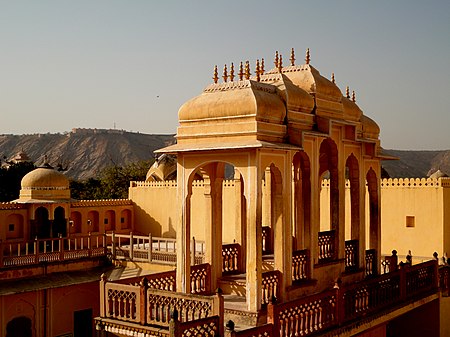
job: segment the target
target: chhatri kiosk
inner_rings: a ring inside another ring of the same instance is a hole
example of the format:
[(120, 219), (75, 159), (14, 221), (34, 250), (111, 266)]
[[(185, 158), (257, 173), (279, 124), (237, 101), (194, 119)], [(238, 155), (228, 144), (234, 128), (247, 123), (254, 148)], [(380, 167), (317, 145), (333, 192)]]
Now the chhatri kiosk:
[[(207, 214), (205, 239), (206, 243), (205, 258), (212, 268), (211, 279), (213, 288), (221, 284), (222, 265), (216, 262), (222, 260), (222, 213), (240, 212), (242, 221), (237, 228), (226, 228), (236, 234), (235, 240), (241, 247), (247, 310), (257, 312), (262, 304), (262, 274), (265, 269), (263, 254), (263, 227), (269, 227), (273, 253), (273, 269), (280, 272), (281, 278), (279, 302), (293, 298), (300, 292), (322, 290), (344, 275), (350, 264), (353, 273), (347, 273), (352, 282), (363, 278), (366, 261), (366, 249), (376, 252), (380, 251), (380, 220), (379, 197), (380, 157), (379, 126), (363, 113), (349, 95), (344, 96), (334, 82), (325, 78), (310, 63), (309, 49), (304, 64), (297, 65), (292, 50), (289, 66), (283, 66), (281, 54), (275, 56), (275, 68), (265, 72), (263, 60), (256, 63), (256, 76), (250, 77), (249, 63), (240, 65), (238, 76), (234, 76), (234, 67), (224, 68), (223, 82), (219, 83), (216, 69), (213, 83), (198, 96), (188, 101), (180, 108), (177, 144), (163, 149), (158, 152), (176, 154), (179, 219), (177, 225), (177, 289), (189, 293), (191, 227), (197, 225), (190, 215), (191, 209), (192, 182), (200, 175), (205, 182), (205, 189)], [(240, 206), (222, 212), (222, 188), (227, 164), (232, 166), (241, 183)], [(320, 189), (324, 175), (331, 180), (330, 217), (320, 219)], [(351, 228), (345, 229), (345, 182), (348, 178), (351, 184)], [(368, 234), (364, 221), (366, 209), (365, 195), (366, 183), (370, 192)], [(310, 280), (304, 287), (295, 287), (294, 282)], [(303, 261), (300, 273), (294, 268), (299, 259)], [(351, 249), (351, 262), (345, 255)], [(300, 250), (304, 256), (292, 254)]]

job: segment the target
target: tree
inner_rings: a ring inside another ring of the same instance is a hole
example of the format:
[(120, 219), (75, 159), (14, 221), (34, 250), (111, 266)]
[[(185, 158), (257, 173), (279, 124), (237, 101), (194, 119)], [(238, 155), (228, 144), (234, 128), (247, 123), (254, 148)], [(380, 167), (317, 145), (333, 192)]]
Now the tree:
[(21, 181), (24, 176), (28, 173), (36, 168), (32, 162), (21, 162), (19, 163), (8, 163), (9, 165), (0, 168), (0, 201), (2, 202), (11, 201), (18, 198), (20, 193), (21, 185)]
[(151, 160), (135, 162), (123, 166), (113, 165), (102, 170), (97, 178), (91, 178), (84, 181), (77, 181), (73, 180), (70, 182), (71, 194), (73, 198), (82, 200), (91, 199), (124, 199), (128, 198), (128, 188), (131, 181), (140, 181), (145, 180), (146, 174), (149, 168), (153, 163), (154, 159)]

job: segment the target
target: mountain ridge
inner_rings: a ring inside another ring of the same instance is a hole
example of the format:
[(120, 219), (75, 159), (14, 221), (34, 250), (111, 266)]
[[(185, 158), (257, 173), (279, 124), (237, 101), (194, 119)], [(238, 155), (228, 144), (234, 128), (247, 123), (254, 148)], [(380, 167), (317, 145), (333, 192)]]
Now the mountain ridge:
[[(7, 134), (0, 135), (0, 155), (3, 161), (8, 161), (21, 151), (24, 151), (37, 166), (42, 165), (47, 157), (47, 161), (50, 165), (65, 168), (67, 177), (78, 180), (82, 180), (94, 177), (103, 169), (108, 166), (117, 165), (122, 166), (136, 161), (147, 160), (153, 157), (153, 151), (175, 143), (175, 136), (171, 134), (146, 134), (114, 129), (92, 129), (74, 128), (70, 132), (60, 133), (32, 134), (17, 135)], [(399, 159), (397, 160), (383, 160), (381, 164), (391, 178), (420, 178), (425, 177), (439, 169), (450, 176), (450, 150), (406, 150), (384, 149), (384, 153)]]

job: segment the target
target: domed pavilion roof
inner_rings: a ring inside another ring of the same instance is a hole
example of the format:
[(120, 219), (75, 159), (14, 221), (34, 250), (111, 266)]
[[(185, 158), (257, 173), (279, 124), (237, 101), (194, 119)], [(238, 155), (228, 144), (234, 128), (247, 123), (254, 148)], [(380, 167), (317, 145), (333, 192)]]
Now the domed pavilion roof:
[(63, 174), (54, 169), (49, 164), (44, 164), (43, 166), (39, 167), (25, 175), (22, 179), (21, 184), (21, 189), (19, 199), (15, 201), (22, 203), (29, 203), (35, 201), (45, 202), (66, 201), (70, 201), (69, 179)]

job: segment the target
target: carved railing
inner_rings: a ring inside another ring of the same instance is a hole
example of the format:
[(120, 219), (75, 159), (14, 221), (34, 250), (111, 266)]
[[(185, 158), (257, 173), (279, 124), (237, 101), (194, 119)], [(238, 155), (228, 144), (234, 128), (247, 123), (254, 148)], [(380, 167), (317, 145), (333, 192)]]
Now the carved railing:
[(359, 241), (357, 240), (347, 240), (349, 241), (345, 241), (345, 268), (347, 272), (355, 271), (358, 270), (359, 266)]
[(0, 242), (0, 267), (24, 266), (29, 265), (38, 264), (42, 262), (57, 262), (75, 260), (84, 258), (106, 256), (106, 239), (104, 234), (91, 234), (82, 236), (74, 236), (33, 240), (16, 242)]
[(234, 322), (230, 320), (226, 324), (225, 337), (270, 337), (274, 336), (273, 330), (274, 328), (273, 324), (270, 323), (242, 330), (235, 331), (235, 326)]
[(305, 250), (298, 250), (293, 252), (292, 261), (292, 282), (305, 280), (309, 279), (309, 269), (308, 262), (309, 264), (308, 254), (308, 250), (304, 249)]
[(222, 245), (222, 274), (232, 274), (241, 272), (241, 246), (237, 242), (232, 244), (228, 244)]
[[(380, 276), (366, 279), (360, 282), (345, 286), (340, 286), (338, 282), (334, 289), (281, 304), (268, 303), (267, 312), (267, 322), (274, 325), (274, 336), (305, 336), (315, 334), (326, 329), (339, 326), (345, 323), (367, 317), (371, 314), (378, 313), (389, 307), (394, 307), (409, 300), (427, 296), (438, 291), (438, 280), (437, 261), (431, 261), (411, 266), (407, 265), (400, 269)], [(441, 289), (449, 286), (442, 282), (448, 282), (450, 268), (446, 268), (448, 272), (442, 271), (439, 277), (448, 279), (441, 282)]]
[[(179, 315), (180, 322), (185, 322), (221, 314), (220, 311), (223, 307), (223, 297), (220, 293), (213, 296), (207, 296), (186, 294), (162, 291), (148, 288), (146, 294), (146, 304), (147, 312), (145, 324), (152, 324), (162, 326), (168, 326), (170, 321), (170, 313), (177, 309)], [(223, 316), (221, 322), (223, 326)]]
[(272, 231), (271, 227), (267, 226), (262, 226), (262, 248), (263, 254), (269, 254), (273, 253)]
[(210, 280), (211, 268), (210, 264), (205, 263), (199, 265), (191, 266), (190, 274), (191, 286), (191, 293), (196, 294), (211, 294), (211, 284)]
[(322, 262), (326, 262), (334, 260), (336, 256), (335, 243), (335, 230), (332, 230), (328, 231), (318, 232), (318, 241), (319, 263)]
[(330, 327), (338, 324), (337, 303), (336, 291), (331, 290), (322, 293), (277, 305), (269, 303), (267, 311), (267, 322), (274, 324), (274, 336), (280, 337), (301, 336), (305, 336), (325, 330)]
[(185, 322), (180, 322), (173, 317), (170, 323), (169, 329), (171, 337), (182, 337), (205, 336), (210, 336), (212, 337), (220, 335), (220, 317), (218, 315)]
[(377, 268), (378, 270), (377, 261), (378, 263), (377, 255), (377, 251), (374, 249), (367, 249), (365, 253), (365, 276), (367, 277), (371, 277), (377, 275), (378, 273)]
[(369, 313), (397, 303), (401, 297), (401, 275), (398, 273), (389, 273), (362, 283), (355, 284), (345, 288), (343, 297), (344, 305), (344, 320), (349, 320), (360, 317), (361, 315)]
[(397, 251), (393, 250), (391, 256), (384, 256), (381, 260), (381, 274), (384, 274), (395, 271), (398, 269), (398, 260)]
[(141, 288), (138, 286), (109, 282), (104, 285), (102, 290), (103, 292), (105, 301), (102, 305), (103, 312), (102, 317), (115, 319), (128, 322), (141, 323), (141, 313), (140, 306), (144, 299), (142, 295)]
[(281, 273), (275, 269), (274, 271), (262, 272), (262, 299), (261, 301), (262, 305), (266, 305), (274, 299), (280, 298), (281, 292)]
[(442, 266), (439, 266), (439, 287), (441, 291), (443, 296), (449, 296), (450, 286), (450, 266), (446, 265)]

